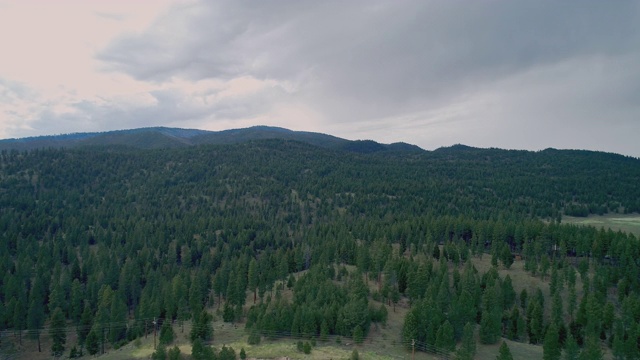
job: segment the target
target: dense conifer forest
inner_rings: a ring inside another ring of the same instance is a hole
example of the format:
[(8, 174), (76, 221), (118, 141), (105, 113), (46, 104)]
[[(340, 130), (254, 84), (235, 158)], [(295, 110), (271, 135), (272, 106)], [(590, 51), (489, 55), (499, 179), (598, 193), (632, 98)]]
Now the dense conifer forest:
[[(232, 144), (144, 150), (121, 146), (98, 146), (67, 149), (42, 149), (25, 152), (3, 150), (0, 154), (0, 340), (3, 348), (68, 356), (105, 353), (158, 330), (169, 345), (175, 332), (189, 332), (193, 359), (235, 359), (240, 349), (215, 350), (205, 344), (217, 335), (211, 324), (214, 317), (243, 328), (250, 344), (285, 337), (321, 342), (341, 338), (359, 345), (399, 307), (408, 309), (396, 343), (407, 350), (435, 352), (459, 359), (473, 359), (477, 344), (498, 344), (503, 338), (543, 346), (545, 359), (573, 358), (600, 359), (605, 352), (617, 359), (640, 359), (640, 245), (635, 234), (564, 224), (562, 216), (640, 212), (640, 160), (613, 154), (549, 149), (537, 152), (471, 148), (459, 145), (428, 152), (399, 149), (372, 153), (324, 147), (288, 140), (262, 140)], [(508, 271), (518, 261), (525, 271), (543, 286), (533, 288), (514, 283)], [(180, 357), (180, 349), (167, 346), (153, 355)], [(491, 268), (479, 269), (472, 260), (491, 258)], [(39, 348), (44, 337), (51, 346)]]

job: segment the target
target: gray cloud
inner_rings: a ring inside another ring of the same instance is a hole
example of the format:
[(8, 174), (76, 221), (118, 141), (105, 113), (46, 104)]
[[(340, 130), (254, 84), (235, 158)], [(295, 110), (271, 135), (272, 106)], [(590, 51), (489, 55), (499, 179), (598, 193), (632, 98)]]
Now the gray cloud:
[[(77, 109), (91, 118), (116, 119), (129, 127), (196, 119), (239, 119), (258, 116), (281, 104), (301, 103), (321, 116), (327, 128), (351, 139), (368, 136), (381, 140), (414, 142), (426, 148), (464, 142), (472, 145), (538, 149), (545, 146), (617, 149), (640, 157), (640, 149), (631, 138), (628, 131), (638, 129), (640, 69), (639, 46), (640, 3), (629, 1), (604, 2), (600, 1), (563, 2), (549, 1), (261, 1), (253, 2), (228, 0), (177, 4), (143, 33), (123, 35), (113, 41), (97, 55), (106, 71), (122, 72), (141, 81), (163, 84), (179, 79), (195, 82), (206, 78), (227, 81), (243, 76), (289, 84), (292, 89), (272, 88), (207, 106), (188, 101), (186, 93), (153, 93), (157, 103), (122, 109), (117, 105), (76, 104)], [(588, 132), (603, 131), (602, 144)]]
[(86, 131), (102, 131), (162, 125), (180, 126), (181, 122), (196, 123), (208, 120), (212, 121), (219, 120), (231, 121), (255, 117), (270, 110), (273, 105), (287, 91), (276, 86), (240, 96), (229, 96), (224, 94), (227, 88), (204, 91), (187, 91), (179, 87), (175, 87), (134, 95), (132, 99), (106, 98), (87, 100), (71, 103), (67, 105), (72, 111), (56, 112), (45, 108), (31, 125), (44, 133), (60, 133)]

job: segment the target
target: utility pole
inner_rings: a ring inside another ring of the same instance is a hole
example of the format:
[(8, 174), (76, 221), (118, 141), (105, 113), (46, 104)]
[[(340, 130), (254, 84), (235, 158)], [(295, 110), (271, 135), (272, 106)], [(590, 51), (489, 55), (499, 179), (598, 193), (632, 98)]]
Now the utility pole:
[(156, 327), (157, 321), (156, 323), (156, 319), (155, 316), (153, 321), (154, 331), (154, 351), (156, 348), (156, 331), (157, 325)]
[(412, 360), (414, 360), (415, 348), (415, 339), (412, 339)]

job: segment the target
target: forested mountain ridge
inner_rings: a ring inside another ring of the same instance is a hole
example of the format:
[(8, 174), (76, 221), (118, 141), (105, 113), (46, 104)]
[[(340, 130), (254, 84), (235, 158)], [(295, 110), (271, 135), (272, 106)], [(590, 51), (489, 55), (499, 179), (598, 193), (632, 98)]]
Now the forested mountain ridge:
[(155, 127), (92, 133), (81, 133), (0, 140), (0, 150), (27, 150), (51, 148), (70, 148), (92, 146), (125, 146), (138, 149), (176, 148), (209, 144), (232, 144), (258, 140), (275, 139), (300, 141), (321, 147), (339, 149), (355, 152), (373, 152), (389, 150), (396, 151), (423, 151), (418, 146), (402, 143), (398, 143), (387, 145), (368, 140), (364, 141), (352, 141), (325, 134), (301, 131), (294, 131), (278, 127), (260, 126), (255, 126), (248, 128), (214, 131), (160, 127)]
[[(0, 329), (18, 343), (23, 330), (35, 340), (60, 317), (64, 325), (78, 327), (78, 347), (97, 352), (96, 341), (115, 347), (149, 333), (154, 317), (179, 324), (190, 321), (192, 331), (205, 328), (208, 313), (219, 306), (225, 321), (242, 321), (251, 336), (345, 336), (361, 342), (373, 323), (383, 322), (385, 308), (404, 299), (411, 305), (400, 342), (415, 340), (424, 345), (454, 352), (457, 340), (464, 344), (465, 325), (481, 328), (481, 342), (493, 343), (500, 336), (540, 344), (553, 325), (566, 341), (568, 332), (586, 350), (595, 351), (594, 335), (633, 358), (638, 352), (628, 345), (640, 332), (639, 264), (640, 246), (633, 235), (557, 223), (563, 213), (640, 212), (640, 160), (617, 155), (584, 151), (546, 150), (537, 152), (451, 147), (429, 152), (384, 151), (356, 152), (280, 139), (264, 139), (224, 145), (201, 145), (170, 149), (143, 150), (111, 145), (64, 149), (0, 152), (0, 274)], [(490, 253), (496, 268), (509, 268), (518, 254), (531, 274), (556, 283), (546, 299), (531, 289), (516, 302), (508, 290), (510, 281), (493, 271), (482, 274), (473, 268), (471, 259)], [(289, 300), (278, 296), (282, 281), (289, 282), (293, 297)], [(193, 341), (214, 335), (195, 331)], [(557, 309), (556, 299), (574, 299)], [(580, 272), (579, 291), (575, 289), (575, 271)], [(365, 282), (377, 283), (377, 291), (370, 291)], [(252, 293), (257, 303), (245, 303)], [(290, 276), (306, 270), (297, 280)]]

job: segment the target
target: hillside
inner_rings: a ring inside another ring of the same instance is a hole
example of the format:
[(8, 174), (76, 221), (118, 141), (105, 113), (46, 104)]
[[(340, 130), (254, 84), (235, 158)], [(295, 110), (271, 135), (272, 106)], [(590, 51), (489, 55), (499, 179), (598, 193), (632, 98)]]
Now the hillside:
[(401, 151), (413, 152), (422, 151), (418, 146), (402, 143), (397, 143), (388, 145), (375, 142), (370, 140), (364, 141), (352, 141), (320, 133), (287, 130), (283, 128), (263, 126), (256, 126), (248, 128), (219, 131), (211, 131), (158, 127), (113, 131), (98, 133), (82, 133), (0, 140), (0, 150), (28, 150), (54, 148), (67, 148), (101, 146), (123, 146), (140, 149), (175, 148), (209, 144), (213, 145), (232, 144), (258, 140), (274, 139), (298, 141), (325, 148), (340, 149), (356, 152)]
[[(49, 355), (57, 333), (66, 333), (65, 356), (73, 346), (86, 352), (106, 352), (141, 341), (152, 334), (152, 320), (164, 323), (176, 333), (187, 324), (179, 346), (191, 349), (189, 337), (219, 346), (232, 343), (258, 352), (256, 341), (269, 346), (293, 339), (318, 343), (314, 351), (332, 345), (342, 357), (354, 348), (365, 354), (371, 346), (387, 358), (409, 354), (412, 339), (425, 359), (432, 353), (462, 356), (468, 344), (477, 342), (482, 354), (495, 354), (501, 338), (508, 338), (515, 352), (528, 353), (526, 342), (538, 349), (546, 342), (575, 340), (582, 351), (623, 353), (632, 358), (640, 354), (631, 344), (639, 330), (633, 321), (639, 314), (640, 245), (634, 235), (560, 223), (563, 215), (622, 213), (632, 214), (640, 212), (640, 160), (613, 154), (549, 149), (536, 152), (473, 148), (459, 145), (432, 151), (411, 151), (413, 146), (398, 144), (396, 150), (368, 141), (345, 142), (327, 135), (303, 134), (270, 128), (296, 138), (273, 139), (259, 128), (222, 134), (172, 132), (173, 137), (132, 132), (108, 135), (147, 145), (142, 150), (101, 136), (92, 137), (94, 146), (76, 146), (25, 151), (0, 151), (0, 265), (3, 275), (0, 290), (1, 352), (27, 358)], [(220, 135), (227, 144), (210, 144), (212, 139)]]

